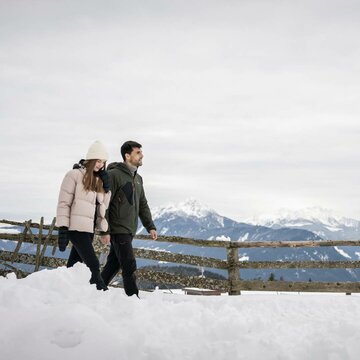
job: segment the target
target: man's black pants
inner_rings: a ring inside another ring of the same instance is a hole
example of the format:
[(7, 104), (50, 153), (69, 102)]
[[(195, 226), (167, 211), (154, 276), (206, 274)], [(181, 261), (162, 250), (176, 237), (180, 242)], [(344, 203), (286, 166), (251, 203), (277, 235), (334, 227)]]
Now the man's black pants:
[(138, 295), (138, 290), (135, 273), (136, 269), (136, 260), (134, 256), (132, 244), (133, 235), (127, 234), (111, 234), (111, 245), (109, 254), (101, 275), (106, 285), (109, 285), (110, 281), (116, 276), (118, 272), (122, 269), (123, 284), (126, 294), (130, 296), (135, 294)]
[(84, 262), (89, 268), (93, 276), (95, 276), (100, 273), (100, 265), (92, 244), (94, 236), (94, 234), (85, 232), (73, 231), (69, 231), (68, 234), (71, 242), (73, 246), (72, 247), (67, 264), (67, 267), (72, 267), (75, 263), (80, 262)]

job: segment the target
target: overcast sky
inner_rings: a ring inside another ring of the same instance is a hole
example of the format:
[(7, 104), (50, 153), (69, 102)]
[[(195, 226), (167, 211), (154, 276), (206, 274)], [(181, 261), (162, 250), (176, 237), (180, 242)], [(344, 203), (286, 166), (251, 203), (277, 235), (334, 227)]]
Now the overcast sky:
[(149, 203), (153, 207), (180, 201), (192, 196), (224, 215), (239, 220), (285, 207), (296, 209), (311, 206), (323, 206), (360, 220), (360, 1), (240, 1), (178, 1), (166, 0), (66, 1), (0, 0), (0, 149), (2, 157), (0, 175), (0, 218), (38, 219), (41, 214), (50, 220), (55, 213), (59, 187), (64, 175), (86, 152), (92, 141), (101, 140), (108, 148), (111, 161), (120, 161), (119, 148), (124, 141), (132, 139), (141, 143), (145, 154), (142, 174)]

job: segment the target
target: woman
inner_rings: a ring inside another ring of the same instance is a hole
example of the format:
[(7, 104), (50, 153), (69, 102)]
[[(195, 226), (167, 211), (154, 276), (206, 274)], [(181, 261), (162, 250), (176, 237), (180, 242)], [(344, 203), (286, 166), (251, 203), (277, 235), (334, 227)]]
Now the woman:
[(58, 244), (60, 251), (65, 251), (70, 239), (72, 246), (70, 254), (66, 267), (71, 267), (78, 261), (83, 262), (88, 266), (91, 272), (90, 284), (95, 284), (98, 290), (108, 290), (100, 274), (100, 265), (92, 244), (95, 228), (101, 231), (107, 231), (108, 224), (105, 218), (105, 212), (108, 207), (111, 194), (109, 190), (110, 186), (109, 182), (109, 178), (105, 168), (108, 157), (107, 151), (101, 142), (97, 141), (90, 146), (85, 159), (74, 165), (73, 169), (66, 174), (61, 186), (60, 191), (57, 209), (57, 219), (56, 223), (59, 228)]

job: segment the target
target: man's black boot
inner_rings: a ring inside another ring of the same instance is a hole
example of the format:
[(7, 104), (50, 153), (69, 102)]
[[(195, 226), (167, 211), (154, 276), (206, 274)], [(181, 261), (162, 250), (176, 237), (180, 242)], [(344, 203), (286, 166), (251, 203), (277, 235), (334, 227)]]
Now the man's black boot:
[(128, 296), (131, 296), (135, 294), (138, 298), (139, 296), (139, 291), (136, 283), (136, 279), (135, 274), (133, 274), (129, 276), (123, 276), (123, 284), (125, 292)]
[(89, 282), (91, 283), (89, 284), (96, 284), (97, 291), (98, 290), (104, 290), (104, 291), (108, 290), (108, 288), (105, 283), (100, 274), (101, 273), (97, 273), (92, 275)]

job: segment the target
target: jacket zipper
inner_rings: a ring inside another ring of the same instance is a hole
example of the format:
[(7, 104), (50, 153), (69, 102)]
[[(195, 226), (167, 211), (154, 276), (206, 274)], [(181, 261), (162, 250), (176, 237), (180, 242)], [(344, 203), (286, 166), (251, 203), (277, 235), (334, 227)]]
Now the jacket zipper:
[[(134, 228), (137, 222), (137, 218), (138, 214), (137, 209), (136, 194), (135, 177), (137, 175), (134, 175), (132, 185), (133, 183), (133, 200), (135, 207), (135, 215), (134, 219), (135, 219), (134, 226)], [(135, 234), (136, 232), (137, 228), (136, 230), (135, 228)]]

